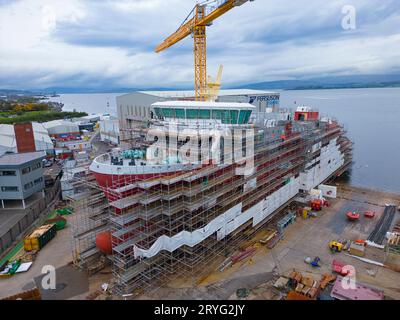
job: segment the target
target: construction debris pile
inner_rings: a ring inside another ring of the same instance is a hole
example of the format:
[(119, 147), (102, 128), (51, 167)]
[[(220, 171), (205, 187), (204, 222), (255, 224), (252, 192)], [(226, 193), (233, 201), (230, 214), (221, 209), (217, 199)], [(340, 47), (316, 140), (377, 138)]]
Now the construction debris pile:
[(336, 276), (332, 274), (323, 274), (319, 280), (315, 280), (314, 278), (305, 275), (300, 272), (294, 270), (286, 277), (281, 277), (275, 282), (274, 287), (281, 291), (286, 293), (286, 300), (314, 300), (319, 299), (321, 292), (328, 288), (329, 284), (336, 280)]

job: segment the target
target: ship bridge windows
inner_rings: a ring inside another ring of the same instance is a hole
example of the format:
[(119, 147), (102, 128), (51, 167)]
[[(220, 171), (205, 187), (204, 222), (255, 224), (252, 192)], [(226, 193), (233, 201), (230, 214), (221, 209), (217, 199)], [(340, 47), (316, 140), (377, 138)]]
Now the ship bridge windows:
[(176, 118), (185, 119), (185, 109), (166, 108), (155, 108), (154, 111), (157, 117), (160, 118), (164, 118), (162, 117), (169, 118)]
[(186, 111), (186, 115), (187, 119), (210, 119), (211, 113), (212, 112), (208, 109), (187, 109)]
[(164, 117), (169, 118), (173, 118), (174, 116), (174, 110), (170, 108), (164, 108), (166, 109), (162, 109), (163, 115)]
[(155, 107), (154, 111), (157, 118), (171, 118), (193, 120), (199, 119), (200, 120), (208, 120), (212, 119), (221, 121), (221, 123), (226, 124), (244, 124), (248, 123), (252, 110), (243, 110), (221, 109), (200, 109), (180, 108), (159, 108)]
[(183, 109), (175, 109), (175, 117), (180, 119), (184, 119), (185, 117), (185, 110)]
[(214, 110), (213, 108), (212, 113), (212, 119), (219, 120), (224, 124), (236, 124), (239, 122), (237, 122), (239, 111), (237, 110)]
[(205, 110), (199, 110), (199, 119), (210, 119), (211, 113), (211, 111), (207, 109), (203, 109)]
[(199, 110), (197, 109), (187, 109), (186, 111), (186, 115), (187, 119), (197, 119), (199, 115)]
[(248, 123), (250, 116), (252, 111), (250, 110), (241, 110), (240, 112), (239, 119), (238, 123), (240, 124), (244, 124)]
[(162, 109), (158, 108), (154, 108), (154, 110), (156, 117), (161, 118), (162, 118), (163, 114), (162, 116)]

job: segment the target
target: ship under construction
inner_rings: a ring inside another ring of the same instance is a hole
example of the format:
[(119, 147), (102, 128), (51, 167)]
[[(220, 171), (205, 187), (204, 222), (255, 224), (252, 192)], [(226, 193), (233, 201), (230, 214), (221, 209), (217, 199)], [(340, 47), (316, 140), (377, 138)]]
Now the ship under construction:
[[(261, 97), (251, 97), (247, 102), (223, 101), (218, 97), (222, 67), (214, 84), (206, 80), (206, 28), (218, 17), (249, 1), (225, 0), (221, 1), (206, 1), (196, 6), (178, 30), (156, 48), (157, 52), (163, 51), (192, 34), (194, 41), (195, 75), (195, 90), (190, 99), (161, 99), (149, 105), (143, 114), (135, 102), (127, 107), (128, 113), (120, 112), (121, 147), (95, 158), (89, 167), (93, 179), (86, 184), (96, 190), (80, 201), (78, 220), (73, 229), (74, 261), (79, 266), (91, 266), (89, 258), (101, 251), (106, 252), (113, 266), (113, 291), (118, 295), (146, 292), (168, 282), (174, 276), (197, 283), (261, 230), (265, 229), (278, 214), (285, 211), (295, 198), (308, 192), (326, 181), (347, 172), (352, 163), (352, 142), (346, 137), (344, 129), (336, 120), (320, 116), (319, 112), (308, 106), (299, 106), (293, 111), (281, 109), (275, 103), (271, 109), (266, 101), (261, 101)], [(132, 117), (133, 105), (140, 110), (134, 123), (124, 124), (125, 116)]]
[(352, 143), (345, 135), (345, 129), (335, 120), (320, 116), (318, 111), (306, 106), (298, 106), (294, 112), (279, 109), (256, 112), (254, 105), (247, 103), (184, 101), (155, 102), (151, 107), (154, 115), (152, 119), (130, 129), (129, 148), (123, 150), (119, 148), (95, 158), (89, 168), (99, 187), (96, 200), (87, 212), (91, 217), (99, 215), (97, 207), (107, 214), (107, 221), (102, 220), (101, 228), (93, 227), (92, 240), (83, 248), (82, 243), (75, 256), (76, 260), (82, 262), (95, 245), (95, 236), (107, 231), (111, 239), (111, 251), (109, 257), (112, 262), (115, 294), (125, 294), (149, 290), (169, 281), (174, 276), (185, 277), (198, 281), (262, 229), (300, 194), (304, 194), (328, 180), (341, 175), (348, 170), (352, 162)]

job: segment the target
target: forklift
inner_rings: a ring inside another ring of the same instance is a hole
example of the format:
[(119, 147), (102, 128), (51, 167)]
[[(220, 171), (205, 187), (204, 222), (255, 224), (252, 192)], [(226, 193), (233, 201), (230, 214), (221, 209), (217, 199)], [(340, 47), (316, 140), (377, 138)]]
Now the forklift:
[(343, 248), (343, 244), (340, 242), (336, 241), (332, 241), (329, 243), (329, 247), (332, 253), (334, 253), (341, 252)]

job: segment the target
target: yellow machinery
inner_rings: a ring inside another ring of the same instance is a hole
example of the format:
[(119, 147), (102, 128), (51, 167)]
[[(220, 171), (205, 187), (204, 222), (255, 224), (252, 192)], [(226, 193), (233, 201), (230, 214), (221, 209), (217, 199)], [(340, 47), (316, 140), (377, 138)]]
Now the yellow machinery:
[(337, 252), (341, 252), (343, 248), (343, 244), (339, 242), (335, 241), (331, 241), (329, 244), (330, 251), (331, 250), (333, 253)]
[(28, 236), (24, 238), (24, 247), (25, 251), (31, 251), (33, 250), (38, 251), (42, 249), (51, 239), (55, 237), (57, 231), (56, 229), (56, 225), (54, 224), (47, 224), (49, 225), (44, 225), (38, 228)]
[(223, 67), (222, 64), (219, 68), (217, 76), (214, 82), (211, 76), (208, 76), (207, 89), (206, 100), (209, 101), (216, 101), (219, 95), (221, 84), (221, 83)]
[(207, 99), (207, 78), (206, 55), (206, 27), (211, 25), (213, 21), (235, 7), (240, 6), (249, 1), (255, 1), (253, 0), (207, 0), (196, 5), (189, 15), (176, 32), (175, 32), (158, 45), (155, 50), (158, 53), (170, 47), (190, 35), (193, 35), (194, 43), (194, 80), (195, 98), (199, 101), (203, 101)]

